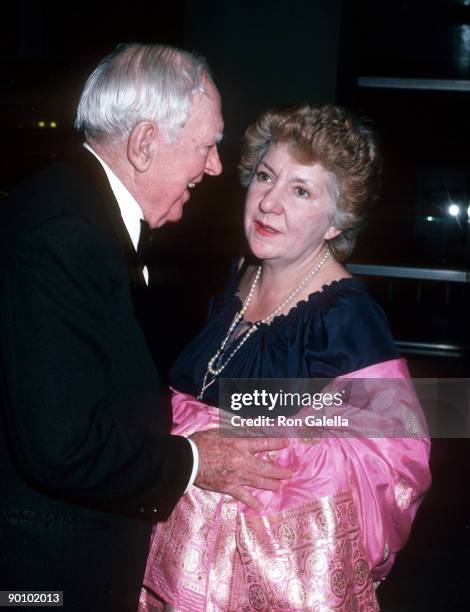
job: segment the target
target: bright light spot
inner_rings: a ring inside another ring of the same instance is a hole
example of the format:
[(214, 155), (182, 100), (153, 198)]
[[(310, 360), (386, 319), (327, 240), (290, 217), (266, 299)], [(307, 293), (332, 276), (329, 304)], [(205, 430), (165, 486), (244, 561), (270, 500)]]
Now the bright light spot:
[(451, 204), (448, 208), (448, 211), (451, 216), (458, 216), (460, 213), (460, 208), (459, 206), (455, 204)]
[(434, 219), (434, 217), (432, 216), (427, 216), (426, 219), (427, 221), (432, 222)]
[(51, 129), (52, 128), (56, 128), (57, 127), (57, 123), (55, 121), (51, 121), (49, 125)]
[(470, 217), (470, 204), (469, 207), (467, 209), (467, 216)]
[(38, 122), (38, 127), (40, 128), (44, 128), (46, 125), (45, 121), (41, 121), (43, 120), (39, 121)]

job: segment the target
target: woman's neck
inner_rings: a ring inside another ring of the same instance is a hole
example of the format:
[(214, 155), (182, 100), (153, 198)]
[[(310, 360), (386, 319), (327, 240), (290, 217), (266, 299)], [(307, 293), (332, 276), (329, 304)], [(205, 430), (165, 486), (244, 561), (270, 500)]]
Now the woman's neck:
[[(263, 320), (279, 307), (284, 301), (289, 300), (277, 314), (285, 314), (300, 301), (306, 299), (312, 292), (320, 290), (324, 284), (329, 284), (331, 281), (348, 275), (344, 268), (333, 259), (331, 255), (325, 258), (327, 248), (323, 245), (301, 262), (297, 261), (291, 264), (285, 262), (267, 261), (262, 262), (262, 270), (249, 305), (244, 315), (245, 320), (252, 321)], [(255, 267), (244, 278), (240, 288), (241, 297), (245, 298), (251, 288), (256, 272)], [(288, 299), (292, 294), (292, 299)]]
[[(273, 293), (280, 299), (286, 296), (298, 286), (303, 280), (318, 264), (326, 253), (326, 246), (321, 246), (302, 260), (293, 262), (263, 261), (261, 265), (262, 269), (257, 291), (258, 295), (269, 295)], [(322, 269), (329, 265), (327, 260)]]

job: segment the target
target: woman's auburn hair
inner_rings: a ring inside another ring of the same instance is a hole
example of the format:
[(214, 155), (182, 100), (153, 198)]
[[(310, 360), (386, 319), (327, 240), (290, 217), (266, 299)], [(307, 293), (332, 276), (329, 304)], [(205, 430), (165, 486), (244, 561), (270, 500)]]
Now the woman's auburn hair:
[(317, 162), (330, 173), (328, 188), (333, 204), (332, 225), (342, 231), (339, 235), (328, 241), (331, 252), (337, 261), (344, 261), (351, 255), (358, 235), (365, 222), (367, 209), (378, 198), (382, 162), (375, 133), (369, 121), (353, 115), (342, 107), (331, 105), (314, 106), (303, 104), (299, 106), (265, 111), (246, 131), (242, 141), (239, 171), (242, 185), (249, 186), (260, 162), (271, 144), (287, 144), (294, 159), (299, 163), (309, 165)]

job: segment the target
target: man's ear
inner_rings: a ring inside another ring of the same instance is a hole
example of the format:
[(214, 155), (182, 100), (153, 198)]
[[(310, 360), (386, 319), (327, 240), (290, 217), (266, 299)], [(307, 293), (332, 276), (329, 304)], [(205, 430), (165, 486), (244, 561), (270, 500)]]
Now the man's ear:
[(335, 226), (331, 226), (326, 232), (324, 236), (324, 240), (330, 240), (341, 234), (342, 230), (337, 229)]
[(137, 124), (130, 133), (127, 144), (127, 155), (130, 162), (137, 172), (146, 172), (151, 164), (153, 151), (156, 145), (157, 135), (158, 130), (154, 122), (150, 121), (142, 121)]

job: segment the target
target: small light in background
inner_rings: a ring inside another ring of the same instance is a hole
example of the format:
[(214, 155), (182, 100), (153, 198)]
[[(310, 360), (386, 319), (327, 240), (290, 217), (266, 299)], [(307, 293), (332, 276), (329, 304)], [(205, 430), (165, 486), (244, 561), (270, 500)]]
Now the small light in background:
[(429, 223), (430, 222), (434, 221), (434, 217), (432, 216), (427, 216), (426, 219)]
[(458, 216), (460, 213), (460, 208), (459, 206), (455, 204), (451, 204), (448, 208), (448, 211), (451, 216)]
[(52, 128), (56, 128), (57, 126), (57, 122), (53, 121), (52, 121), (49, 123), (49, 127)]
[(40, 120), (39, 122), (38, 120), (38, 124), (37, 124), (39, 128), (44, 128), (46, 125), (45, 121)]

